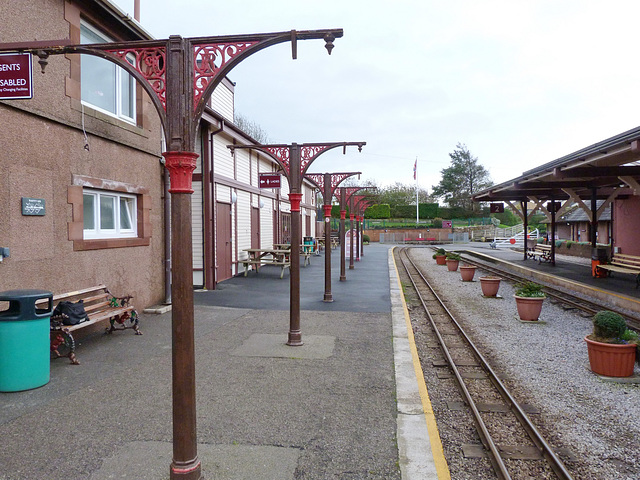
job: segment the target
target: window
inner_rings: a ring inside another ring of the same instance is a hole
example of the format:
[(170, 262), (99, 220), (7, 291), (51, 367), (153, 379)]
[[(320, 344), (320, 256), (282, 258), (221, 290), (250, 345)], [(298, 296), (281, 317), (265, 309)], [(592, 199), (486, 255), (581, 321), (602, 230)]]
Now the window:
[[(107, 60), (95, 56), (84, 54), (81, 58), (81, 98), (83, 103), (96, 109), (110, 114), (135, 124), (135, 118), (136, 90), (135, 79), (119, 66)], [(89, 25), (81, 23), (81, 44), (106, 43), (113, 41)]]
[(85, 239), (126, 238), (137, 236), (137, 221), (136, 217), (137, 207), (137, 196), (115, 192), (83, 189), (83, 235)]

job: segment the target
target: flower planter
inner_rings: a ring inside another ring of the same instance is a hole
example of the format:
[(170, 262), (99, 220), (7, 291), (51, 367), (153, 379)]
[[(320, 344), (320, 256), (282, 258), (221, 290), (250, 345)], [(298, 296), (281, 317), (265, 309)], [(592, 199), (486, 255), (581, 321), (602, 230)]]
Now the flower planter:
[(475, 275), (476, 267), (474, 266), (462, 266), (461, 265), (460, 270), (462, 281), (468, 282), (473, 281), (474, 275)]
[(446, 256), (444, 255), (436, 255), (435, 259), (438, 266), (439, 265), (445, 265), (446, 263)]
[(636, 355), (636, 344), (615, 344), (603, 343), (591, 340), (586, 336), (585, 340), (587, 344), (590, 367), (593, 372), (600, 375), (611, 377), (628, 377), (633, 375)]
[(447, 267), (449, 271), (457, 271), (459, 264), (459, 260), (455, 260), (447, 259), (446, 262)]
[(521, 297), (514, 295), (519, 316), (522, 321), (538, 321), (542, 308), (543, 301), (547, 297)]
[(501, 278), (499, 277), (485, 276), (480, 278), (481, 287), (483, 296), (488, 297), (496, 297), (499, 289)]

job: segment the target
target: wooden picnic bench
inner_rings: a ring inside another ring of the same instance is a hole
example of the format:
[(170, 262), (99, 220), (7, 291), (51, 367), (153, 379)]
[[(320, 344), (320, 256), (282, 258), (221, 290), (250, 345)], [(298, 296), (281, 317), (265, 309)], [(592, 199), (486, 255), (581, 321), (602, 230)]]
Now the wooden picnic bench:
[[(310, 264), (310, 258), (312, 254), (315, 250), (315, 245), (309, 244), (300, 244), (300, 255), (304, 256), (303, 266), (305, 267)], [(291, 251), (291, 244), (287, 243), (288, 244), (274, 244), (274, 249), (286, 250)]]
[(601, 264), (596, 266), (596, 272), (601, 269), (606, 271), (608, 276), (611, 276), (612, 272), (625, 273), (636, 275), (636, 288), (640, 287), (640, 256), (617, 253), (613, 253), (610, 263), (606, 264)]
[(53, 296), (53, 306), (62, 301), (78, 302), (82, 300), (88, 320), (72, 325), (64, 325), (64, 315), (52, 315), (50, 322), (50, 342), (51, 354), (53, 358), (68, 357), (73, 365), (79, 364), (75, 354), (75, 341), (72, 333), (102, 322), (109, 321), (110, 325), (106, 327), (105, 332), (110, 334), (117, 330), (133, 329), (136, 335), (142, 335), (138, 325), (139, 321), (137, 313), (129, 303), (133, 296), (115, 297), (105, 285), (101, 284), (96, 286)]
[(551, 261), (551, 249), (552, 249), (551, 245), (540, 244), (536, 244), (536, 246), (532, 249), (527, 251), (527, 257), (537, 260), (541, 263), (544, 261), (548, 262)]
[(256, 272), (258, 272), (259, 268), (264, 265), (273, 265), (281, 267), (281, 273), (280, 278), (283, 278), (285, 268), (290, 268), (290, 249), (245, 249), (243, 250), (248, 253), (248, 258), (238, 261), (245, 266), (244, 276), (247, 276), (250, 266), (254, 264)]

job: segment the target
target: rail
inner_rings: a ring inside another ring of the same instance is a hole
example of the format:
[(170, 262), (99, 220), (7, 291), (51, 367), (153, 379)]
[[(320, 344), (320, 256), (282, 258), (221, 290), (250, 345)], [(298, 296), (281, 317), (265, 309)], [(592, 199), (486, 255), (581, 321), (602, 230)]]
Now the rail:
[[(459, 334), (464, 343), (470, 348), (473, 357), (479, 362), (480, 366), (527, 434), (533, 444), (560, 480), (570, 480), (572, 477), (558, 456), (530, 420), (522, 408), (504, 385), (481, 353), (431, 286), (416, 264), (409, 256), (406, 247), (401, 249), (399, 255), (405, 270), (421, 303), (434, 331), (444, 355), (456, 379), (467, 404), (472, 412), (477, 429), (483, 444), (488, 451), (491, 462), (498, 477), (506, 480), (512, 478), (496, 444), (491, 435), (483, 419), (478, 406), (452, 356), (440, 331), (438, 324), (442, 322), (444, 317), (448, 318)], [(419, 278), (422, 286), (427, 288), (421, 289), (416, 283), (415, 278)], [(421, 290), (433, 298), (425, 299)], [(436, 309), (436, 314), (432, 315), (430, 310)], [(434, 316), (438, 316), (439, 322), (434, 321)]]

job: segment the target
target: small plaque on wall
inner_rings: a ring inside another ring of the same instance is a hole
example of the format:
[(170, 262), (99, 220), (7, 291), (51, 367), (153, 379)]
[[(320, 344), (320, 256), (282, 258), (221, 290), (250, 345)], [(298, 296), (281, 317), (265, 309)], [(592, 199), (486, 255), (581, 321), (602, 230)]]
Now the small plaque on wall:
[(45, 216), (45, 200), (43, 199), (32, 198), (26, 197), (22, 197), (22, 215), (29, 216)]

